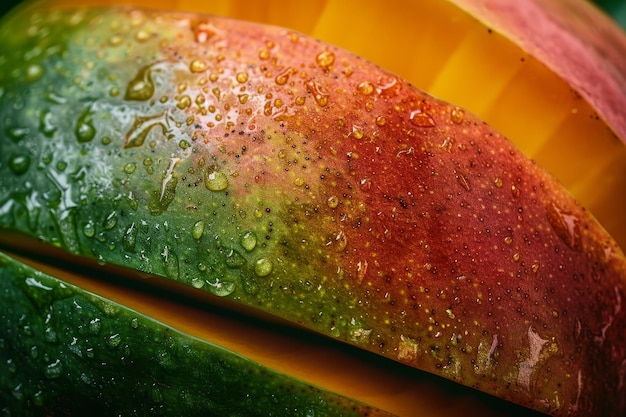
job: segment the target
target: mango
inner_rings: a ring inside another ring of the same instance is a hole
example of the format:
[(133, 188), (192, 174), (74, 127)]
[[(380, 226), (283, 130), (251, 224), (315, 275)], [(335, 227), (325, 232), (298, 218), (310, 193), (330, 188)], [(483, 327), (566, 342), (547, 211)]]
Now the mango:
[[(621, 305), (626, 288), (626, 258), (616, 242), (555, 178), (469, 110), (433, 97), (396, 75), (344, 50), (289, 29), (214, 16), (121, 7), (78, 8), (32, 3), (7, 16), (0, 27), (0, 173), (1, 281), (4, 310), (0, 324), (0, 351), (8, 370), (1, 375), (6, 414), (87, 414), (95, 408), (103, 414), (230, 415), (372, 415), (401, 414), (365, 395), (342, 392), (327, 376), (312, 384), (306, 372), (256, 361), (253, 344), (268, 345), (269, 357), (292, 339), (302, 339), (295, 352), (311, 346), (356, 356), (370, 351), (363, 361), (379, 363), (406, 387), (423, 377), (421, 370), (520, 406), (501, 413), (597, 416), (622, 416), (626, 408), (626, 313)], [(269, 335), (219, 347), (198, 328), (213, 328), (218, 316), (236, 326), (266, 328)], [(413, 415), (423, 412), (413, 391), (402, 414)], [(602, 127), (616, 136), (621, 118), (608, 115)], [(362, 374), (335, 358), (336, 373)], [(368, 381), (383, 393), (386, 379)], [(489, 407), (499, 401), (472, 393)], [(450, 386), (434, 378), (428, 384)]]

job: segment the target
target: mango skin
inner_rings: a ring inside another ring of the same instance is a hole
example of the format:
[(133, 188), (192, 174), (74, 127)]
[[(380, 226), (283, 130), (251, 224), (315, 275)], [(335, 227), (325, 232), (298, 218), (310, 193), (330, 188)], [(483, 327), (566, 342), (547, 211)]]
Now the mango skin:
[(17, 260), (0, 253), (0, 302), (4, 306), (0, 321), (0, 358), (6, 367), (0, 374), (0, 409), (9, 416), (62, 416), (71, 415), (110, 416), (114, 415), (135, 416), (286, 416), (389, 416), (383, 412), (276, 373), (222, 348), (186, 335), (115, 303), (87, 292), (22, 264)]
[(506, 139), (463, 109), (438, 101), (396, 77), (348, 53), (289, 31), (213, 17), (117, 9), (32, 12), (24, 9), (1, 26), (0, 116), (5, 126), (0, 144), (0, 225), (79, 254), (173, 279), (291, 320), (310, 329), (551, 415), (622, 416), (626, 409), (623, 379), (626, 369), (626, 311), (621, 307), (626, 288), (624, 255), (602, 229), (552, 178), (522, 155)]

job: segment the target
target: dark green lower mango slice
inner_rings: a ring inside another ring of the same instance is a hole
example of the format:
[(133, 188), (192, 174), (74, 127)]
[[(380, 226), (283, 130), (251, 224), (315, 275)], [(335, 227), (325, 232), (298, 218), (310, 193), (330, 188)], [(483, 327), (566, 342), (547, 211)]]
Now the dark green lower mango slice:
[(184, 334), (129, 309), (33, 269), (0, 252), (0, 365), (0, 411), (6, 416), (187, 416), (242, 416), (383, 416), (388, 414), (276, 373), (230, 351)]

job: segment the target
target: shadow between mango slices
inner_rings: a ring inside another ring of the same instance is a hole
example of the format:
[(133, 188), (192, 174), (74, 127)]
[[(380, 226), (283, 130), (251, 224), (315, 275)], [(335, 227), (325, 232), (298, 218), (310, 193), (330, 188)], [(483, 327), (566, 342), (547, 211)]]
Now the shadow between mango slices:
[[(0, 135), (0, 216), (2, 256), (1, 265), (3, 306), (0, 350), (9, 370), (1, 376), (7, 413), (52, 415), (92, 412), (85, 401), (96, 401), (101, 412), (129, 415), (385, 415), (385, 410), (398, 415), (461, 415), (470, 407), (483, 415), (526, 415), (534, 410), (552, 415), (621, 416), (625, 411), (626, 319), (622, 304), (626, 283), (626, 259), (617, 244), (594, 219), (556, 180), (493, 128), (464, 108), (435, 99), (398, 76), (346, 51), (291, 30), (206, 15), (121, 8), (71, 8), (34, 3), (7, 16), (0, 27)], [(580, 130), (595, 137), (616, 158), (594, 167), (591, 176), (612, 171), (625, 147), (580, 97), (573, 96), (579, 110), (562, 117), (556, 111), (543, 114), (556, 132)], [(477, 110), (503, 118), (502, 101), (521, 98), (517, 85), (562, 89), (557, 81), (533, 83), (523, 71), (546, 71), (526, 55), (513, 71), (496, 76)], [(430, 93), (443, 92), (462, 69), (463, 57), (495, 34), (486, 31), (466, 37), (437, 78), (423, 84)], [(316, 372), (305, 360), (316, 356), (332, 366)], [(625, 180), (619, 175), (597, 194), (607, 194)], [(528, 145), (554, 158), (550, 143)], [(330, 3), (319, 9), (322, 15), (341, 3)], [(474, 393), (440, 377), (489, 394)], [(549, 128), (532, 123), (544, 135)], [(88, 257), (104, 265), (86, 264)]]

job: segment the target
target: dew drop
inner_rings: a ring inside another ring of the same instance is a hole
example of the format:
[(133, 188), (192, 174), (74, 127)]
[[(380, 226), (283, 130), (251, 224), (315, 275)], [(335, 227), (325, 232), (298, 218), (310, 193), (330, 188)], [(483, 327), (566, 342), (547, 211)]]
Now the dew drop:
[(411, 111), (410, 115), (410, 119), (415, 126), (424, 127), (434, 127), (435, 123), (434, 119), (427, 113), (419, 109)]
[(93, 318), (89, 323), (89, 330), (92, 335), (96, 335), (100, 332), (102, 324), (101, 320), (98, 318)]
[(456, 124), (460, 124), (464, 121), (465, 113), (463, 109), (456, 107), (451, 111), (451, 118), (452, 122)]
[(327, 199), (327, 203), (328, 207), (332, 208), (332, 209), (336, 208), (339, 204), (339, 200), (337, 196), (333, 195)]
[(363, 81), (357, 85), (357, 91), (362, 94), (365, 95), (369, 95), (373, 93), (375, 89), (373, 84), (371, 82), (367, 81)]
[(333, 52), (327, 51), (323, 51), (316, 56), (316, 61), (317, 65), (321, 67), (322, 69), (326, 70), (333, 64), (335, 60), (335, 56)]
[(272, 272), (273, 268), (273, 266), (272, 261), (267, 258), (261, 258), (256, 261), (255, 266), (255, 271), (256, 275), (260, 277), (264, 277), (268, 275)]
[(270, 55), (269, 49), (263, 48), (259, 50), (258, 56), (261, 60), (265, 60), (269, 59)]
[(241, 245), (247, 252), (251, 252), (256, 246), (257, 242), (257, 238), (255, 234), (253, 232), (249, 231), (249, 232), (244, 233), (240, 240)]
[(13, 359), (7, 359), (6, 364), (7, 368), (6, 369), (11, 373), (15, 373), (17, 369), (15, 362), (14, 363)]
[(198, 277), (194, 277), (191, 281), (191, 284), (194, 288), (199, 289), (203, 288), (205, 284), (205, 281), (202, 279)]
[(576, 216), (562, 209), (552, 202), (546, 206), (546, 217), (552, 228), (559, 237), (566, 245), (572, 249), (579, 250), (582, 248), (582, 243), (579, 220)]
[(192, 229), (192, 236), (195, 240), (199, 240), (202, 236), (204, 232), (205, 224), (203, 220), (198, 220), (194, 225)]
[(131, 163), (129, 163), (124, 166), (124, 172), (127, 174), (131, 174), (135, 172), (136, 168), (136, 164), (133, 162)]
[(223, 281), (218, 281), (215, 283), (209, 283), (211, 286), (211, 292), (216, 295), (222, 297), (227, 296), (233, 293), (236, 287), (234, 282), (229, 280), (225, 280)]
[(85, 236), (90, 238), (94, 236), (95, 234), (95, 226), (93, 222), (92, 221), (88, 221), (83, 227), (83, 233)]
[(520, 194), (521, 194), (520, 190), (517, 186), (513, 185), (511, 187), (511, 193), (514, 198), (519, 198)]
[(128, 83), (124, 99), (129, 100), (142, 101), (150, 99), (154, 94), (155, 88), (152, 79), (152, 70), (150, 65), (141, 68), (132, 80)]
[(139, 322), (137, 318), (132, 318), (130, 322), (130, 325), (132, 329), (137, 329), (139, 326)]
[(125, 136), (125, 148), (138, 147), (143, 145), (150, 132), (154, 127), (159, 126), (161, 127), (161, 132), (163, 136), (167, 136), (167, 120), (165, 115), (163, 112), (156, 115), (150, 116), (135, 116), (133, 123)]
[(503, 180), (500, 178), (498, 177), (494, 179), (494, 184), (497, 188), (501, 188), (503, 185)]
[(312, 94), (315, 100), (319, 106), (324, 107), (328, 104), (328, 94), (319, 83), (314, 80), (310, 80), (305, 83), (307, 88)]
[(121, 336), (118, 334), (114, 334), (110, 336), (109, 336), (107, 340), (106, 339), (107, 344), (111, 347), (117, 347), (121, 342)]
[(136, 240), (138, 229), (133, 222), (127, 229), (122, 237), (124, 250), (130, 252), (134, 252), (136, 244)]
[(54, 125), (52, 121), (52, 114), (48, 111), (43, 111), (40, 116), (39, 123), (39, 129), (41, 133), (45, 136), (49, 138), (53, 136), (57, 129)]
[(249, 77), (247, 72), (240, 72), (236, 74), (236, 80), (240, 83), (245, 83), (248, 81), (248, 77)]
[(238, 268), (242, 267), (245, 263), (246, 261), (245, 259), (240, 253), (233, 249), (231, 249), (227, 254), (225, 260), (226, 266), (230, 267), (231, 268)]
[(88, 107), (83, 112), (79, 117), (76, 124), (75, 129), (75, 135), (78, 141), (82, 143), (89, 142), (95, 137), (96, 131), (93, 123), (91, 111)]
[(62, 362), (58, 359), (53, 362), (47, 365), (44, 371), (44, 374), (46, 378), (51, 379), (55, 379), (61, 376), (61, 375), (63, 371), (63, 367)]
[(30, 82), (33, 82), (41, 78), (44, 74), (44, 70), (42, 66), (38, 64), (32, 64), (27, 67), (25, 75), (26, 76), (26, 80)]
[(27, 171), (30, 166), (31, 161), (29, 156), (24, 154), (17, 154), (11, 156), (9, 160), (9, 167), (14, 174), (18, 175), (22, 175)]
[(135, 35), (135, 37), (136, 41), (141, 43), (147, 41), (150, 37), (150, 33), (144, 30), (139, 30)]
[(103, 227), (107, 230), (111, 230), (112, 229), (116, 226), (117, 222), (117, 213), (114, 211), (107, 215), (103, 223)]
[(289, 79), (289, 77), (292, 71), (292, 67), (288, 67), (277, 75), (275, 79), (276, 84), (281, 85), (283, 85), (287, 83)]
[(204, 181), (206, 188), (211, 191), (222, 191), (226, 189), (229, 185), (227, 176), (222, 172), (214, 170), (214, 167), (209, 167), (206, 171), (205, 169)]
[(206, 71), (207, 67), (207, 63), (202, 60), (198, 59), (194, 59), (190, 64), (190, 71), (193, 73), (200, 73)]

